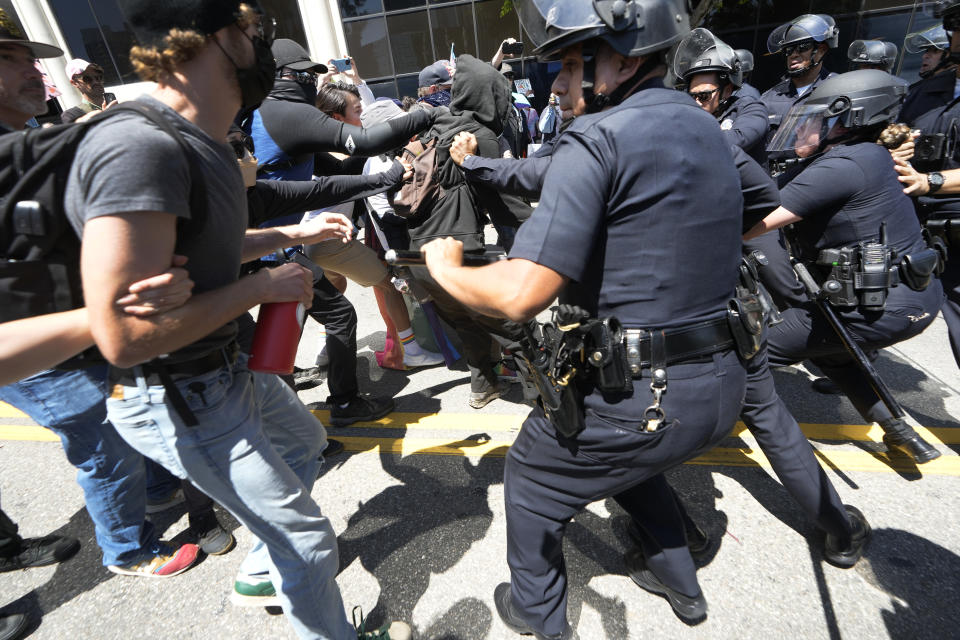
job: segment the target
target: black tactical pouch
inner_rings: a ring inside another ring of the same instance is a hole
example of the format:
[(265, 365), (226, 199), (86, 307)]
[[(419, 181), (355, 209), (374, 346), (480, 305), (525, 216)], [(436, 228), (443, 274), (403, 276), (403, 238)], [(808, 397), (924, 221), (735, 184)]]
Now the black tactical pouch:
[(945, 166), (945, 160), (951, 155), (950, 140), (944, 133), (920, 135), (914, 142), (914, 156), (911, 160), (911, 164), (921, 173), (927, 173), (942, 170)]
[(750, 360), (758, 353), (763, 343), (765, 326), (763, 310), (763, 306), (758, 295), (754, 293), (742, 293), (728, 302), (727, 320), (739, 354), (745, 360)]
[(627, 359), (623, 327), (616, 318), (610, 317), (600, 321), (595, 321), (589, 330), (587, 342), (587, 361), (595, 370), (594, 382), (602, 392), (617, 393), (628, 393), (632, 388), (632, 380)]
[(899, 269), (900, 280), (906, 284), (909, 288), (915, 291), (921, 291), (925, 290), (938, 270), (940, 263), (940, 256), (937, 250), (929, 248), (917, 253), (903, 256)]

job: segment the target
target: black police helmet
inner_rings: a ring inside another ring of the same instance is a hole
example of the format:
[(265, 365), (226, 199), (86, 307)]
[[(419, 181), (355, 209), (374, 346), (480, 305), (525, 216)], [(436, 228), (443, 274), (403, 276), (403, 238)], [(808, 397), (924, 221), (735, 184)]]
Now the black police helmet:
[(752, 52), (746, 49), (736, 49), (735, 53), (741, 65), (741, 72), (745, 75), (751, 73), (754, 69), (754, 57)]
[(700, 73), (715, 72), (736, 87), (741, 87), (743, 80), (741, 63), (736, 53), (731, 47), (712, 34), (709, 30), (702, 28), (695, 28), (682, 39), (676, 50), (673, 63), (673, 73), (688, 84), (691, 77)]
[(848, 48), (848, 59), (855, 65), (879, 65), (884, 67), (887, 72), (891, 71), (898, 55), (898, 49), (896, 45), (890, 42), (875, 40), (854, 40)]
[(847, 129), (864, 128), (893, 121), (899, 114), (900, 108), (907, 91), (908, 83), (900, 78), (879, 70), (857, 70), (834, 76), (821, 83), (804, 103), (808, 105), (826, 105), (828, 114), (839, 117), (839, 122)]
[(838, 47), (839, 30), (836, 26), (835, 20), (830, 16), (825, 14), (804, 14), (778, 27), (769, 35), (767, 44), (769, 53), (774, 54), (779, 52), (786, 46), (793, 44), (798, 44), (809, 41), (827, 44), (830, 49)]
[(689, 30), (690, 2), (686, 0), (518, 0), (514, 3), (528, 37), (535, 47), (534, 53), (541, 60), (555, 59), (564, 48), (599, 38), (620, 54), (629, 57), (637, 57), (668, 49), (681, 39)]

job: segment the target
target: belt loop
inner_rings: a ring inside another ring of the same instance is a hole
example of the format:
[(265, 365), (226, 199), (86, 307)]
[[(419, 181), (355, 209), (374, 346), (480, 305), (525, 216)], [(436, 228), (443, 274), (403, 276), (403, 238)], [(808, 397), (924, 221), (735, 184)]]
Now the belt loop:
[(143, 366), (137, 365), (132, 368), (135, 382), (141, 401), (146, 404), (150, 404), (151, 402), (148, 382), (147, 384), (146, 374), (143, 370)]

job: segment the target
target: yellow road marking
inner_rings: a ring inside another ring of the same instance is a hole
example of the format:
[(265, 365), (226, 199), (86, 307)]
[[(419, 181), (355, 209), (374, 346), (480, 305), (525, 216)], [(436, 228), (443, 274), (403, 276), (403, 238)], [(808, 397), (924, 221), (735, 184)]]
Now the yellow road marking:
[[(414, 436), (401, 438), (350, 436), (335, 435), (337, 439), (343, 442), (347, 451), (361, 452), (379, 449), (381, 452), (402, 455), (455, 455), (504, 457), (511, 443), (502, 439), (496, 440), (480, 436), (468, 436), (461, 440), (452, 440), (448, 437), (423, 438)], [(889, 472), (897, 471), (920, 472), (926, 475), (960, 476), (960, 456), (947, 455), (919, 467), (903, 456), (889, 457), (886, 453), (862, 451), (858, 452), (818, 449), (817, 454), (831, 465), (844, 471)], [(747, 446), (742, 448), (732, 447), (719, 447), (689, 462), (689, 464), (770, 468), (768, 462), (760, 450)], [(58, 437), (45, 428), (33, 425), (0, 425), (0, 440), (11, 440), (53, 442), (59, 441)]]
[[(516, 433), (524, 420), (525, 415), (481, 413), (459, 414), (432, 414), (395, 412), (375, 422), (359, 423), (352, 426), (377, 429), (394, 429), (446, 431), (453, 429), (459, 432), (474, 433)], [(882, 442), (883, 430), (877, 425), (859, 425), (800, 423), (801, 429), (809, 439), (822, 440)], [(935, 428), (917, 427), (918, 433), (925, 439), (935, 444), (960, 444), (960, 428)], [(11, 425), (13, 432), (0, 424), (0, 439), (28, 440), (37, 438), (23, 436), (21, 431), (24, 427)], [(8, 404), (0, 403), (0, 418), (30, 419), (26, 415)], [(331, 424), (329, 411), (315, 409), (314, 414), (326, 425)], [(731, 435), (736, 436), (747, 433), (743, 422), (737, 422)]]

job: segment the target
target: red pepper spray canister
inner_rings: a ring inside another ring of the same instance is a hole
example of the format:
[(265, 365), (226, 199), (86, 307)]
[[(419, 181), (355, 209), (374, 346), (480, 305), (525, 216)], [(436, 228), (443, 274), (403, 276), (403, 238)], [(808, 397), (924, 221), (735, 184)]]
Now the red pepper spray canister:
[(303, 305), (295, 301), (264, 304), (260, 306), (248, 367), (251, 370), (282, 375), (288, 375), (293, 372), (298, 346), (304, 323), (306, 310)]

